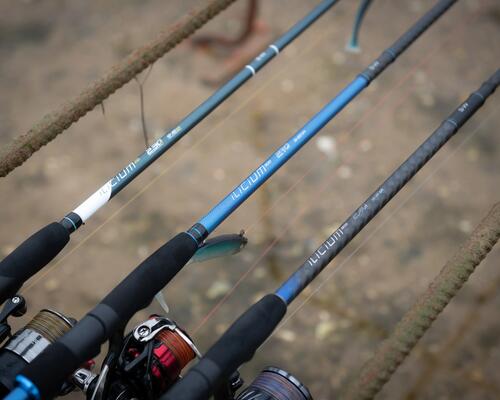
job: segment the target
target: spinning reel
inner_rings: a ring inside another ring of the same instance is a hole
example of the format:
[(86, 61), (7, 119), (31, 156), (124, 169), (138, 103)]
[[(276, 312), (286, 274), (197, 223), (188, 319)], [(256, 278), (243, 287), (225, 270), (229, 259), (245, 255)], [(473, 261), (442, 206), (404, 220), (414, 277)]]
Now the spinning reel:
[(73, 383), (84, 392), (89, 400), (110, 399), (122, 400), (135, 398), (146, 399), (156, 399), (180, 378), (180, 374), (183, 368), (196, 357), (201, 357), (200, 353), (188, 335), (174, 322), (167, 318), (154, 315), (147, 320), (137, 326), (125, 337), (112, 340), (110, 344), (110, 350), (103, 364), (100, 375), (96, 375), (86, 368), (82, 368), (76, 371), (73, 377)]
[(214, 394), (214, 400), (313, 400), (309, 390), (295, 377), (286, 371), (276, 367), (266, 367), (254, 380), (254, 381), (238, 395), (234, 393), (244, 384), (237, 371), (235, 372), (226, 386)]
[[(119, 344), (112, 341), (108, 355), (105, 360), (99, 376), (92, 373), (89, 369), (81, 368), (73, 376), (73, 383), (84, 392), (89, 400), (98, 400), (157, 399), (179, 380), (184, 367), (196, 358), (202, 358), (200, 353), (189, 336), (173, 320), (153, 314), (149, 319), (138, 325)], [(313, 400), (308, 389), (289, 373), (278, 368), (268, 367), (256, 378), (252, 384), (238, 395), (235, 394), (244, 384), (238, 372), (235, 372), (214, 396), (215, 400)]]
[[(189, 335), (170, 319), (153, 314), (149, 319), (136, 326), (131, 332), (124, 336), (120, 334), (111, 340), (110, 347), (99, 374), (93, 373), (94, 361), (90, 360), (79, 368), (60, 388), (59, 395), (63, 396), (78, 388), (85, 394), (88, 400), (118, 400), (139, 399), (156, 400), (181, 378), (181, 371), (193, 360), (201, 355)], [(15, 296), (6, 303), (0, 315), (0, 342), (7, 341), (0, 349), (0, 395), (4, 395), (13, 388), (16, 375), (48, 346), (70, 330), (78, 322), (53, 310), (43, 309), (25, 326), (12, 335), (10, 325), (6, 322), (9, 316), (19, 317), (26, 313), (26, 304), (23, 297)], [(262, 371), (252, 384), (237, 394), (244, 384), (237, 370), (231, 377), (215, 394), (215, 400), (313, 400), (308, 389), (286, 371), (273, 367), (268, 367)]]
[[(77, 321), (67, 317), (53, 310), (47, 309), (42, 310), (25, 326), (13, 335), (11, 333), (11, 328), (7, 321), (9, 316), (20, 317), (26, 313), (26, 303), (24, 297), (17, 295), (7, 301), (0, 315), (0, 344), (8, 339), (6, 343), (0, 348), (0, 394), (3, 398), (14, 386), (14, 381), (17, 374), (28, 364), (32, 361), (48, 346), (72, 328)], [(66, 383), (61, 386), (60, 395), (63, 395), (73, 390), (73, 385)]]

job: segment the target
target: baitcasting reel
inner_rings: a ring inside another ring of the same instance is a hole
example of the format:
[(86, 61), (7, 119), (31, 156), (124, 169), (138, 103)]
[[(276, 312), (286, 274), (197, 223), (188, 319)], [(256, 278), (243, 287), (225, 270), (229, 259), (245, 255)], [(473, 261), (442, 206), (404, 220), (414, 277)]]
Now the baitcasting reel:
[[(10, 327), (6, 320), (10, 316), (18, 317), (24, 315), (26, 311), (26, 303), (22, 296), (16, 295), (7, 301), (0, 315), (0, 343), (8, 338), (8, 341), (0, 349), (0, 396), (5, 396), (14, 386), (14, 382), (16, 375), (48, 346), (72, 328), (77, 321), (67, 317), (55, 311), (47, 309), (42, 310), (24, 327), (18, 331), (12, 336)], [(71, 384), (67, 383), (62, 385), (60, 391), (60, 395), (64, 395), (74, 388)]]
[(190, 338), (176, 323), (169, 319), (154, 315), (149, 319), (135, 327), (132, 332), (123, 338), (118, 345), (112, 341), (108, 355), (105, 360), (99, 376), (84, 368), (77, 370), (73, 377), (74, 384), (84, 392), (89, 400), (97, 400), (156, 399), (180, 378), (180, 374), (183, 368), (196, 357), (201, 357), (200, 353)]

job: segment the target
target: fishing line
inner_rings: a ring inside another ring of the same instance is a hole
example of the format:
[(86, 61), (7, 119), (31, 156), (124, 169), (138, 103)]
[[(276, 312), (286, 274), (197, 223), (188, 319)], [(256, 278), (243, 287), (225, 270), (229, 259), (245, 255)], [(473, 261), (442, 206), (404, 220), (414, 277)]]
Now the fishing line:
[(247, 234), (260, 225), (263, 220), (274, 210), (276, 206), (292, 192), (311, 172), (322, 164), (323, 160), (326, 156), (323, 154), (319, 154), (319, 159), (311, 167), (307, 169), (305, 173), (294, 182), (286, 191), (279, 195), (275, 202), (266, 210), (262, 213), (260, 217), (249, 226), (245, 231)]
[[(280, 233), (258, 257), (231, 288), (221, 300), (215, 304), (215, 305), (206, 315), (194, 330), (190, 330), (194, 335), (199, 330), (215, 315), (218, 310), (231, 296), (237, 288), (245, 279), (257, 266), (259, 263), (285, 235), (292, 226), (298, 220), (305, 214), (309, 207), (305, 206), (300, 209), (300, 210), (286, 225), (281, 231)], [(317, 196), (319, 198), (332, 182), (327, 181), (326, 184), (321, 186)], [(408, 93), (404, 96), (399, 96), (399, 102), (392, 108), (397, 109), (408, 97)], [(320, 161), (313, 165), (308, 171), (310, 171), (318, 166), (318, 164), (322, 163), (325, 157), (320, 154)], [(297, 182), (297, 183), (291, 186), (288, 190), (289, 191), (305, 178), (307, 174), (307, 172)], [(255, 226), (253, 223), (250, 228), (245, 231), (247, 235), (251, 228)], [(274, 204), (278, 204), (282, 196)], [(339, 167), (334, 169), (338, 171)]]
[[(281, 231), (279, 235), (274, 239), (272, 241), (237, 281), (223, 297), (206, 315), (202, 320), (194, 329), (190, 329), (190, 332), (194, 335), (216, 314), (219, 309), (232, 295), (239, 286), (246, 278), (257, 266), (260, 262), (285, 235), (289, 230), (305, 213), (308, 209), (308, 207), (302, 207), (297, 215), (295, 215)], [(295, 183), (285, 193), (290, 192), (301, 180), (307, 176), (309, 172), (323, 162), (325, 156), (320, 153), (320, 161), (315, 164)], [(395, 109), (401, 105), (408, 97), (409, 93), (405, 93), (407, 94), (399, 96), (399, 100), (393, 108)], [(319, 198), (332, 182), (328, 180), (326, 184), (321, 186), (319, 192), (317, 192)], [(348, 133), (352, 133), (359, 124), (358, 122)], [(256, 224), (252, 224), (246, 231), (247, 234)], [(279, 199), (274, 204), (278, 204), (280, 200), (285, 195), (280, 195)], [(378, 102), (374, 107), (379, 107), (382, 102)], [(365, 118), (361, 118), (363, 121)], [(332, 179), (333, 182), (336, 179)], [(268, 211), (272, 209), (272, 206)]]
[(20, 291), (21, 294), (30, 289), (58, 267), (62, 262), (68, 258), (78, 249), (94, 236), (109, 222), (118, 215), (129, 205), (144, 193), (183, 159), (191, 153), (207, 140), (209, 136), (219, 129), (225, 123), (238, 113), (248, 106), (252, 101), (281, 76), (289, 70), (297, 70), (301, 63), (306, 62), (304, 56), (314, 49), (328, 36), (338, 28), (334, 26), (321, 32), (306, 46), (300, 51), (294, 59), (273, 75), (244, 100), (236, 108), (220, 121), (212, 128), (200, 139), (182, 153), (174, 162), (167, 166), (138, 192), (125, 203), (101, 224), (97, 227), (57, 261), (52, 265), (40, 272), (32, 281), (27, 283)]
[(71, 234), (84, 224), (90, 217), (107, 203), (156, 160), (203, 120), (223, 102), (227, 99), (296, 39), (309, 28), (323, 15), (336, 4), (339, 0), (324, 0), (297, 22), (243, 68), (231, 79), (217, 90), (203, 102), (180, 121), (176, 127), (168, 131), (134, 160), (130, 162), (119, 172), (62, 219), (58, 222), (52, 222), (36, 232), (23, 242), (0, 262), (0, 302), (4, 301), (18, 292), (25, 282), (51, 262), (66, 246), (71, 238)]
[[(476, 113), (493, 94), (500, 84), (500, 69), (498, 69), (451, 112), (429, 136), (358, 206), (347, 218), (275, 291), (265, 295), (246, 310), (219, 338), (206, 352), (196, 365), (160, 399), (165, 400), (174, 400), (182, 396), (186, 399), (199, 400), (209, 397), (220, 382), (224, 382), (243, 364), (251, 360), (261, 346), (285, 317), (288, 307), (346, 246), (350, 244), (355, 238), (427, 163), (446, 145)], [(457, 152), (455, 148), (432, 172), (431, 176)], [(449, 0), (445, 0), (437, 4), (445, 6)]]
[(474, 130), (459, 143), (459, 145), (448, 154), (444, 160), (439, 163), (435, 169), (431, 171), (427, 177), (410, 193), (407, 198), (403, 200), (399, 206), (391, 213), (363, 240), (361, 244), (356, 247), (354, 251), (333, 270), (306, 298), (306, 299), (291, 312), (276, 329), (275, 333), (283, 326), (300, 310), (310, 301), (312, 297), (316, 295), (326, 283), (358, 253), (385, 225), (390, 220), (434, 177), (436, 173), (440, 171), (442, 167), (466, 145), (497, 112), (500, 111), (500, 107), (487, 115)]
[[(259, 263), (278, 242), (283, 238), (290, 228), (296, 221), (300, 219), (307, 210), (307, 208), (303, 207), (282, 230), (279, 235), (275, 238), (244, 273), (228, 292), (225, 295), (209, 312), (202, 320), (197, 327), (190, 331), (195, 335), (209, 320), (210, 320), (217, 311), (231, 296), (237, 288), (245, 279), (257, 266)], [(317, 194), (320, 195), (325, 191), (328, 186), (324, 185)]]
[[(46, 349), (28, 365), (23, 368), (18, 376), (18, 384), (8, 398), (27, 399), (35, 389), (43, 397), (51, 397), (60, 390), (60, 383), (81, 364), (99, 353), (101, 345), (122, 329), (122, 324), (150, 304), (156, 293), (168, 284), (186, 265), (207, 237), (265, 182), (287, 162), (391, 64), (458, 0), (440, 0), (328, 102), (304, 125), (244, 179), (215, 206), (188, 229), (180, 232), (162, 245), (123, 279), (59, 341)], [(399, 183), (405, 184), (422, 166), (465, 122), (482, 104), (484, 98), (491, 95), (500, 82), (500, 71), (496, 72), (487, 82), (452, 114), (381, 187), (367, 202), (379, 206), (370, 210), (369, 215), (362, 214), (370, 206), (366, 202), (341, 228), (346, 230), (345, 237), (338, 243), (344, 245), (368, 223), (378, 210), (390, 200), (400, 188)], [(233, 350), (237, 350), (239, 344), (248, 348), (261, 343), (284, 316), (287, 306), (305, 285), (326, 265), (324, 256), (321, 262), (311, 269), (306, 266), (295, 273), (273, 294), (266, 296), (251, 309), (250, 314), (266, 325), (252, 341), (241, 340), (241, 334), (253, 335), (247, 328), (247, 324), (242, 324)], [(193, 368), (211, 368), (210, 377), (201, 381), (191, 371), (162, 398), (180, 398), (185, 387), (191, 390), (190, 382), (195, 379), (207, 389), (213, 389), (214, 374), (235, 371), (230, 363), (226, 367), (213, 369), (215, 361), (206, 358)], [(327, 254), (342, 250), (339, 246), (327, 248)], [(228, 335), (222, 341), (222, 352), (229, 356), (225, 342)], [(264, 308), (271, 312), (268, 319), (260, 312)], [(263, 54), (270, 55), (272, 48)], [(53, 360), (59, 360), (54, 366)], [(235, 357), (242, 357), (232, 352)]]
[[(400, 81), (383, 95), (380, 100), (367, 111), (361, 117), (347, 133), (348, 137), (359, 127), (386, 102), (388, 97), (396, 90), (400, 88), (412, 77), (416, 74), (420, 68), (425, 69), (429, 68), (429, 63), (435, 55), (452, 37), (454, 38), (458, 30), (462, 35), (465, 31), (464, 26), (472, 23), (477, 18), (479, 13), (477, 11), (475, 14), (466, 20), (464, 24), (454, 28), (452, 31), (447, 34), (446, 38), (429, 53), (407, 73), (405, 75)], [(278, 199), (271, 205), (269, 209), (264, 212), (263, 216), (249, 226), (245, 231), (247, 234), (267, 216), (268, 212), (276, 207), (285, 196), (281, 194)], [(320, 161), (312, 167), (307, 170), (284, 194), (289, 194), (290, 190), (296, 187), (298, 183), (302, 181), (318, 166), (322, 163), (321, 158)]]
[[(477, 18), (478, 14), (477, 11), (474, 15), (467, 19), (464, 24), (460, 24), (458, 28), (453, 29), (442, 42), (438, 45), (429, 53), (389, 90), (385, 94), (379, 101), (366, 112), (361, 117), (348, 132), (349, 136), (360, 126), (380, 107), (387, 102), (393, 92), (404, 85), (422, 66), (427, 65), (424, 69), (429, 67), (428, 64), (433, 57), (452, 37), (456, 37), (457, 31), (464, 32), (463, 28)], [(229, 293), (233, 294), (235, 290), (244, 280), (256, 266), (255, 262), (243, 274), (229, 291), (207, 314), (193, 332), (194, 334), (214, 316), (217, 311), (230, 297)], [(284, 234), (297, 219), (295, 217), (286, 227), (278, 237), (272, 241), (271, 245), (258, 257), (259, 261), (283, 238)], [(323, 154), (321, 159), (309, 169), (288, 189), (287, 194), (301, 182), (318, 166), (323, 163)], [(257, 226), (268, 212), (280, 203), (285, 195), (280, 195), (278, 199), (271, 206), (258, 221), (245, 230), (247, 234)], [(409, 98), (410, 92), (408, 91), (397, 98), (399, 100), (393, 108), (395, 109)], [(322, 192), (332, 182), (328, 181), (320, 190)]]
[[(264, 212), (261, 217), (250, 225), (245, 231), (247, 234), (255, 229), (273, 209), (280, 204), (283, 199), (288, 195), (307, 177), (317, 168), (322, 165), (322, 163), (326, 161), (326, 156), (320, 153), (319, 156), (318, 161), (308, 168), (304, 174), (297, 179), (284, 193), (280, 194), (277, 200), (266, 210)], [(360, 118), (347, 133), (349, 137), (358, 127), (362, 125), (373, 112), (378, 111), (379, 107), (385, 104), (390, 94), (407, 82), (406, 80), (401, 81), (395, 86), (390, 89), (380, 100), (367, 111)], [(409, 96), (410, 92), (405, 92), (405, 95), (401, 95), (396, 99), (399, 100), (393, 108), (399, 107)]]

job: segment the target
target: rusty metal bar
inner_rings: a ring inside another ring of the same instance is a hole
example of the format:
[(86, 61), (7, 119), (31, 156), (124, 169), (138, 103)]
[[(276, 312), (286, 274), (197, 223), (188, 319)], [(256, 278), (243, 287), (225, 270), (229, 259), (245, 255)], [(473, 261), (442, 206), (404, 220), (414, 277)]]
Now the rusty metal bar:
[(374, 355), (362, 368), (358, 376), (349, 386), (346, 391), (345, 399), (372, 399), (378, 393), (422, 337), (442, 311), (458, 292), (479, 264), (491, 250), (500, 237), (500, 201), (493, 206), (488, 214), (454, 255), (445, 265), (439, 274), (431, 283), (426, 291), (417, 300), (411, 308), (397, 325), (390, 337), (383, 342)]
[(137, 49), (116, 65), (102, 78), (93, 83), (74, 98), (64, 103), (56, 110), (46, 115), (26, 133), (14, 139), (0, 151), (0, 177), (4, 177), (24, 162), (43, 146), (48, 143), (108, 97), (138, 74), (165, 54), (226, 8), (237, 0), (208, 0), (201, 6), (189, 12), (167, 30), (159, 34), (157, 38)]

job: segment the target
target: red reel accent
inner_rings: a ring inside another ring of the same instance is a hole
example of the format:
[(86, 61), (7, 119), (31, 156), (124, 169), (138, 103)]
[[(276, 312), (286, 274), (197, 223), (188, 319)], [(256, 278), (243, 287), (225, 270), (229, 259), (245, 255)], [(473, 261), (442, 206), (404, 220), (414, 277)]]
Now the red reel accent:
[(162, 387), (168, 386), (177, 380), (182, 370), (189, 362), (195, 358), (195, 353), (186, 341), (176, 332), (169, 330), (163, 330), (155, 338), (156, 344), (153, 351), (154, 361), (151, 369), (151, 373), (157, 380)]

